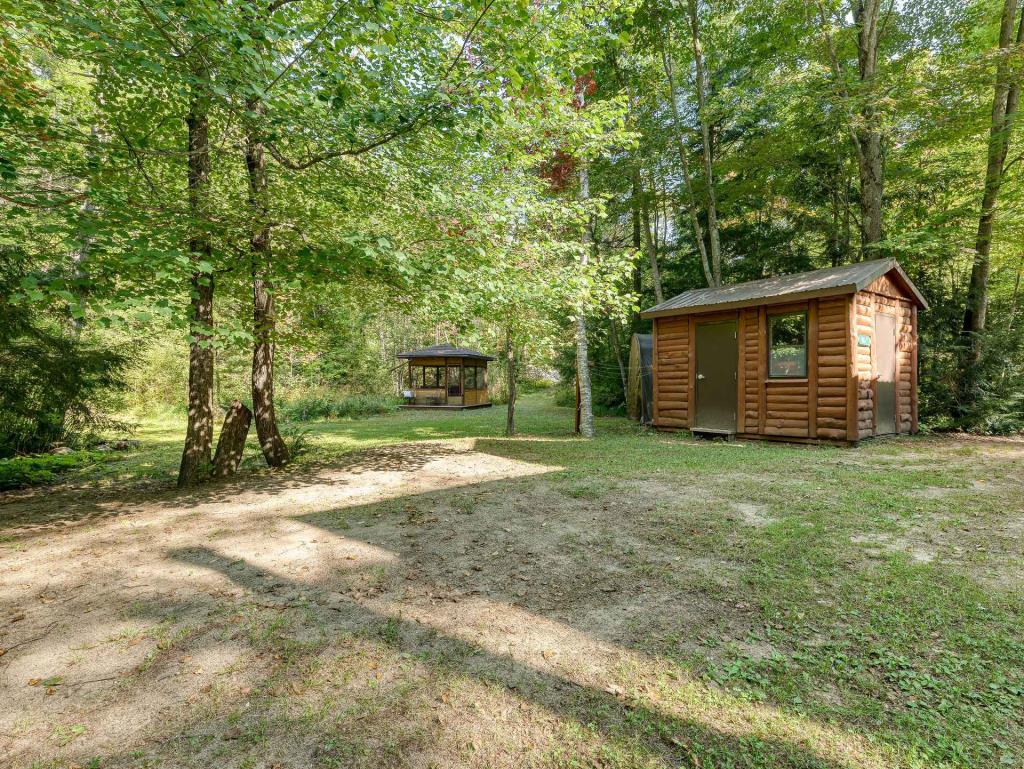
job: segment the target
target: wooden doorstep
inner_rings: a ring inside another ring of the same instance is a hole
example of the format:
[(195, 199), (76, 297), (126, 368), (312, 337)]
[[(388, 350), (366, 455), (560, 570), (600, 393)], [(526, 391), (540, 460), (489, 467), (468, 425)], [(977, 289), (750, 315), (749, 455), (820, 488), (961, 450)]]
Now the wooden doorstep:
[(486, 403), (463, 405), (433, 405), (401, 404), (399, 408), (403, 409), (443, 410), (466, 410), (492, 407), (492, 403), (488, 402)]

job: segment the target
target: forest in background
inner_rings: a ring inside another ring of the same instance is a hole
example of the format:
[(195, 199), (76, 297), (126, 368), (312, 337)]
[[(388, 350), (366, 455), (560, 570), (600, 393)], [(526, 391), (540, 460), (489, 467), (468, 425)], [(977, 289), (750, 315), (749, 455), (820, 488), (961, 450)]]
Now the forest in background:
[(397, 392), (395, 352), (444, 340), (477, 347), (500, 357), (498, 370), (556, 367), (566, 381), (583, 371), (584, 433), (591, 407), (619, 408), (630, 334), (647, 329), (637, 312), (683, 290), (882, 257), (896, 256), (931, 304), (921, 323), (921, 414), (926, 427), (1008, 432), (1024, 426), (1024, 331), (1020, 319), (1024, 246), (1018, 110), (1024, 21), (1016, 0), (967, 2), (631, 1), (603, 4), (490, 0), (332, 3), (319, 0), (1, 0), (0, 10), (0, 455), (41, 451), (56, 441), (72, 443), (119, 424), (113, 415), (169, 408), (189, 413), (181, 482), (199, 480), (212, 461), (214, 426), (234, 398), (248, 405), (268, 465), (288, 461), (278, 416), (345, 415), (354, 395), (368, 408)]

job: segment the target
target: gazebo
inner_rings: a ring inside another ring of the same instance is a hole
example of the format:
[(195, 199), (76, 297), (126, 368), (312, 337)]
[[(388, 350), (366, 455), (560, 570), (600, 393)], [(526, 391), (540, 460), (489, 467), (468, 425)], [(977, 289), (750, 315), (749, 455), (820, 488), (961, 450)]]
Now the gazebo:
[(396, 357), (408, 360), (407, 387), (403, 392), (406, 402), (404, 408), (464, 409), (490, 407), (487, 374), (487, 363), (495, 358), (475, 350), (456, 347), (450, 344), (441, 344), (421, 349), (400, 353)]

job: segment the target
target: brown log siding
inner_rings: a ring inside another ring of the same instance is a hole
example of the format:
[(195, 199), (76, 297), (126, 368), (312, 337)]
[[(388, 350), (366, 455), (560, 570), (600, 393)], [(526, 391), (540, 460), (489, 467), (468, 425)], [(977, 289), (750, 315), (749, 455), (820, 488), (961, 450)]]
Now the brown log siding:
[(843, 297), (818, 300), (818, 347), (815, 362), (817, 369), (817, 429), (818, 437), (836, 440), (847, 440), (846, 420), (847, 408), (846, 353), (848, 333), (848, 299)]
[[(897, 283), (883, 276), (867, 290), (851, 295), (815, 298), (790, 305), (750, 307), (736, 311), (738, 335), (737, 432), (742, 436), (805, 440), (854, 441), (877, 434), (874, 356), (875, 314), (882, 311), (897, 317), (897, 423), (899, 432), (909, 433), (917, 431), (917, 361), (916, 306), (903, 295)], [(695, 348), (693, 331), (695, 324), (711, 318), (711, 313), (657, 317), (654, 328), (655, 386), (655, 426), (667, 428), (684, 428), (692, 426)], [(800, 309), (808, 311), (808, 377), (804, 379), (768, 379), (767, 374), (767, 318), (773, 313)], [(871, 346), (857, 344), (860, 333), (870, 336)]]
[(690, 353), (690, 319), (686, 317), (658, 319), (656, 323), (654, 350), (656, 371), (655, 420), (656, 425), (670, 427), (689, 427)]

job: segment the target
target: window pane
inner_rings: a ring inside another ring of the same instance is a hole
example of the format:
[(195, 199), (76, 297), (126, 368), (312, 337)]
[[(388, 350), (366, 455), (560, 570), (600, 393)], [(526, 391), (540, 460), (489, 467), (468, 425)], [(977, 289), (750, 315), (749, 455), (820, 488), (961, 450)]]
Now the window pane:
[(462, 394), (461, 373), (461, 367), (457, 366), (448, 366), (448, 396), (459, 396)]
[(769, 377), (805, 377), (807, 372), (806, 330), (807, 316), (803, 312), (785, 315), (769, 316), (770, 353), (769, 360)]
[(466, 390), (472, 390), (476, 389), (476, 368), (468, 365), (465, 369), (465, 386)]

